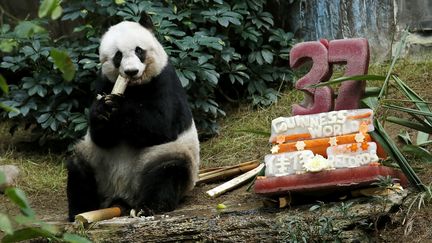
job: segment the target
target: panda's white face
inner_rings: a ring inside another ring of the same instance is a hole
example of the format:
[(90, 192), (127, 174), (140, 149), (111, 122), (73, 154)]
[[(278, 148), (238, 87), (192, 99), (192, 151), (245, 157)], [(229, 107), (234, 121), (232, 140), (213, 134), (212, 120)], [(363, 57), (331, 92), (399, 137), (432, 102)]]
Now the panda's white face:
[(130, 79), (129, 84), (133, 85), (137, 85), (146, 83), (159, 74), (166, 65), (168, 57), (162, 46), (156, 39), (152, 33), (138, 23), (127, 21), (122, 22), (113, 26), (103, 35), (99, 49), (99, 56), (102, 66), (102, 74), (106, 76), (111, 82), (115, 82), (119, 74), (126, 78)]

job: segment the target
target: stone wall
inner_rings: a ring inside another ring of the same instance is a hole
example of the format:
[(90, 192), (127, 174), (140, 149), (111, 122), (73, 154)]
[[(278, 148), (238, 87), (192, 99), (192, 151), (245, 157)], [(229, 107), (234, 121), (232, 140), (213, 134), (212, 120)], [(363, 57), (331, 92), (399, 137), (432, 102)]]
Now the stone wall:
[(408, 25), (410, 33), (407, 40), (407, 46), (404, 55), (412, 59), (419, 60), (424, 60), (429, 58), (432, 51), (432, 1), (426, 0), (382, 0), (378, 1), (374, 0), (294, 0), (285, 3), (283, 7), (287, 12), (284, 22), (290, 22), (286, 26), (289, 30), (293, 31), (298, 39), (303, 41), (322, 39), (320, 38), (333, 39), (363, 37), (368, 38), (371, 48), (371, 56), (373, 61), (381, 61), (389, 59), (392, 55), (396, 43), (399, 39), (402, 30)]

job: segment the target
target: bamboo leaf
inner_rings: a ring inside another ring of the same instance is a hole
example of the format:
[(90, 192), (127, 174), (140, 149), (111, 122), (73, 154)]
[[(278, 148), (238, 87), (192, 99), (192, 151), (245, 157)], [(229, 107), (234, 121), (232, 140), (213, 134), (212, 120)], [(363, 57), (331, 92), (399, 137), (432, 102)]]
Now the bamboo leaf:
[(421, 110), (423, 110), (430, 111), (429, 107), (426, 105), (421, 104), (424, 102), (426, 103), (424, 99), (423, 99), (404, 82), (398, 77), (398, 76), (394, 75), (392, 76), (396, 83), (401, 89), (401, 90), (405, 95), (408, 98), (413, 101), (417, 101), (421, 105), (417, 107)]
[(427, 133), (432, 133), (432, 127), (430, 126), (425, 126), (422, 124), (407, 120), (407, 119), (395, 117), (391, 116), (392, 117), (388, 117), (386, 120), (399, 125), (414, 129), (418, 131), (426, 132)]
[(51, 234), (51, 233), (41, 229), (37, 228), (25, 228), (16, 231), (12, 234), (7, 235), (3, 237), (2, 242), (2, 243), (17, 242), (34, 239), (39, 237), (50, 238), (55, 239), (55, 236)]
[(429, 133), (421, 132), (423, 131), (418, 131), (416, 140), (416, 144), (419, 145), (419, 146), (425, 144), (423, 143), (428, 143), (429, 135)]
[(364, 107), (367, 107), (373, 110), (375, 110), (378, 106), (379, 102), (378, 104), (378, 98), (376, 97), (366, 97), (368, 98), (363, 98), (361, 101)]
[(27, 199), (24, 192), (21, 189), (17, 188), (7, 188), (5, 191), (5, 193), (11, 201), (12, 201), (18, 206), (19, 206), (23, 214), (29, 217), (34, 217), (34, 212), (31, 208)]
[(395, 105), (384, 105), (381, 107), (386, 108), (399, 111), (406, 112), (410, 114), (418, 115), (422, 115), (428, 117), (432, 117), (432, 112), (424, 111), (422, 111), (414, 109), (404, 107)]
[(347, 81), (353, 81), (374, 80), (384, 80), (385, 78), (384, 76), (376, 75), (357, 75), (355, 76), (345, 77), (341, 77), (324, 82), (321, 83), (308, 86), (305, 88), (316, 88), (324, 86), (330, 86), (328, 85), (338, 84)]
[(416, 145), (405, 145), (402, 150), (404, 152), (409, 153), (415, 156), (425, 162), (432, 163), (432, 154), (427, 150), (426, 149)]
[(388, 85), (389, 80), (396, 62), (399, 57), (401, 53), (401, 51), (405, 46), (406, 40), (408, 36), (408, 26), (404, 31), (402, 35), (401, 39), (398, 45), (397, 46), (395, 54), (393, 58), (385, 79), (380, 94), (378, 95), (378, 99), (380, 99), (387, 93)]
[(426, 127), (431, 127), (431, 125), (426, 121), (428, 120), (425, 120), (422, 118), (414, 114), (408, 114), (410, 115), (417, 121), (421, 124)]
[(398, 137), (403, 141), (404, 141), (405, 144), (409, 145), (413, 144), (412, 143), (409, 133), (406, 131), (402, 132), (404, 133), (398, 134)]
[(426, 188), (401, 152), (393, 141), (390, 137), (386, 132), (380, 122), (376, 119), (374, 119), (374, 124), (375, 130), (370, 133), (374, 140), (381, 145), (392, 158), (392, 159), (396, 161), (403, 172), (406, 176), (409, 181), (413, 186), (419, 190), (424, 191)]
[(7, 234), (13, 234), (13, 227), (11, 222), (8, 216), (2, 213), (0, 213), (0, 231), (2, 231)]
[(427, 141), (421, 144), (418, 144), (418, 146), (426, 146), (432, 144), (432, 140), (428, 140), (430, 141)]
[(0, 103), (0, 109), (2, 109), (8, 112), (12, 112), (19, 113), (20, 111), (18, 109), (8, 106), (1, 102)]
[(366, 87), (365, 90), (364, 97), (363, 95), (364, 99), (366, 97), (375, 97), (375, 99), (378, 95), (381, 89), (380, 87)]
[(399, 102), (414, 103), (414, 104), (417, 103), (428, 104), (432, 104), (432, 102), (424, 101), (417, 101), (405, 99), (382, 99), (382, 101), (386, 103), (395, 102)]
[[(399, 78), (397, 76), (393, 75), (393, 78), (398, 86), (399, 86), (401, 90), (405, 95), (408, 98), (413, 101), (418, 109), (425, 112), (431, 112), (431, 110), (425, 100), (423, 99)], [(432, 118), (428, 117), (426, 117), (426, 118), (431, 125), (432, 123)]]
[(9, 92), (9, 88), (7, 83), (4, 77), (0, 74), (0, 90), (2, 90), (4, 94), (5, 92), (6, 96)]

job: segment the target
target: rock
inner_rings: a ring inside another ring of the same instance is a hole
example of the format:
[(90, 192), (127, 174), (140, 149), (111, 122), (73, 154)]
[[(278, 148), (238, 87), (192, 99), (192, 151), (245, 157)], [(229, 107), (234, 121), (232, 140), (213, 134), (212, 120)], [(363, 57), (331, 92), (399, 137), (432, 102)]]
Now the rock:
[(0, 184), (0, 193), (3, 193), (6, 188), (14, 185), (16, 182), (19, 175), (20, 171), (18, 167), (14, 165), (0, 165), (0, 171), (4, 173), (6, 177), (6, 183), (2, 184)]

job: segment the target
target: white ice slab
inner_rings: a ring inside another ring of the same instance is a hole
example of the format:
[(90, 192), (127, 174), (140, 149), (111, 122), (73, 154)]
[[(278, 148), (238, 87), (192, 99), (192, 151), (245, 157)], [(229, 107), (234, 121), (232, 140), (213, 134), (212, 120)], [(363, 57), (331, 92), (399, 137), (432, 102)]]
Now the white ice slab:
[(310, 140), (311, 139), (326, 137), (330, 137), (359, 132), (360, 126), (362, 124), (367, 124), (367, 131), (369, 132), (374, 130), (373, 123), (373, 111), (370, 109), (357, 109), (353, 110), (341, 110), (309, 115), (300, 115), (289, 117), (281, 117), (277, 118), (272, 121), (271, 129), (272, 133), (270, 138), (270, 142), (275, 142), (277, 137), (281, 135), (308, 135)]
[(305, 168), (303, 166), (304, 162), (311, 160), (314, 156), (313, 152), (309, 150), (304, 150), (302, 151), (288, 152), (277, 154), (265, 155), (265, 162), (266, 166), (265, 175), (269, 177), (276, 176), (282, 176), (294, 174), (301, 173), (305, 172)]
[(327, 149), (327, 154), (328, 158), (333, 164), (335, 168), (351, 168), (369, 164), (373, 162), (378, 162), (379, 160), (377, 153), (377, 146), (375, 142), (367, 142), (367, 149), (365, 146), (365, 143), (359, 143), (347, 144), (329, 147)]

